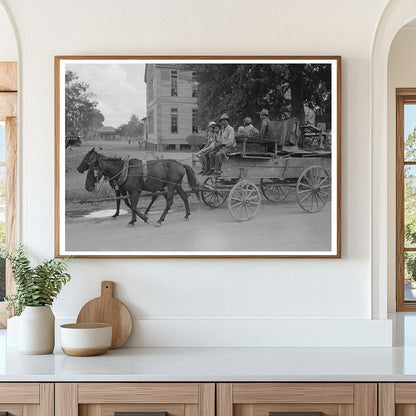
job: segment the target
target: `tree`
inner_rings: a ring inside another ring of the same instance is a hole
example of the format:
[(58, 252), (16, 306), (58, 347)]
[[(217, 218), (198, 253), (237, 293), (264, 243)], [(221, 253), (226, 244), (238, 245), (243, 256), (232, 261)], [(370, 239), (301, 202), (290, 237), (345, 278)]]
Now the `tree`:
[[(405, 211), (404, 215), (405, 221), (405, 241), (407, 246), (416, 245), (416, 177), (412, 166), (405, 166), (404, 187)], [(416, 154), (416, 126), (411, 134), (409, 134), (405, 142), (405, 160), (415, 160)]]
[(122, 136), (131, 138), (143, 136), (144, 129), (144, 125), (143, 124), (140, 120), (137, 115), (133, 114), (132, 115), (128, 123), (122, 125), (117, 128), (116, 133), (117, 134)]
[[(413, 166), (405, 165), (404, 184), (404, 198), (405, 202), (404, 207), (404, 227), (405, 247), (415, 247), (416, 243), (416, 173), (413, 169)], [(411, 134), (409, 134), (405, 142), (405, 160), (416, 160), (416, 126)], [(416, 280), (415, 272), (416, 270), (416, 257), (412, 255), (405, 255), (405, 259), (407, 275), (406, 278)]]
[(78, 136), (85, 135), (88, 131), (96, 129), (103, 125), (104, 117), (100, 111), (97, 108), (98, 103), (93, 100), (94, 94), (88, 91), (89, 85), (78, 80), (78, 77), (75, 72), (68, 70), (65, 74), (65, 136)]
[(241, 122), (244, 117), (249, 116), (253, 118), (264, 108), (268, 109), (273, 119), (284, 119), (295, 115), (302, 123), (305, 117), (304, 105), (309, 105), (321, 118), (330, 123), (331, 99), (331, 66), (326, 64), (204, 64), (197, 66), (198, 88), (198, 105), (201, 125), (206, 125), (209, 120), (215, 120), (222, 112), (228, 112), (232, 122), (237, 120)]

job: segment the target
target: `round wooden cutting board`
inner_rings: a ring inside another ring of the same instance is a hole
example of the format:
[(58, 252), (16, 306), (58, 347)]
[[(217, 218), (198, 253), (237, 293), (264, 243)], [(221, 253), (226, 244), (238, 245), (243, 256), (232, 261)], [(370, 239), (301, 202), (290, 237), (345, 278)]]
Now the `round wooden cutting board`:
[(112, 340), (111, 349), (114, 349), (124, 345), (131, 335), (132, 329), (132, 317), (127, 307), (120, 301), (113, 297), (113, 293), (115, 284), (111, 281), (103, 281), (101, 284), (101, 296), (90, 301), (83, 306), (77, 317), (77, 323), (107, 323), (112, 325)]

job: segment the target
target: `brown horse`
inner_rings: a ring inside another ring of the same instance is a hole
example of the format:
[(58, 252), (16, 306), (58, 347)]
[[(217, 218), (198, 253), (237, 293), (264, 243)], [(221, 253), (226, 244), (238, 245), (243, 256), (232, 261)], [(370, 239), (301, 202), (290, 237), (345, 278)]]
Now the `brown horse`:
[[(129, 226), (134, 224), (138, 215), (146, 224), (148, 220), (147, 215), (150, 208), (158, 196), (157, 193), (166, 191), (166, 207), (157, 223), (161, 225), (165, 218), (173, 203), (174, 191), (178, 193), (184, 202), (186, 212), (185, 219), (189, 219), (190, 211), (187, 195), (182, 187), (182, 183), (185, 173), (192, 190), (199, 197), (198, 185), (192, 168), (172, 159), (165, 159), (146, 162), (147, 172), (142, 161), (137, 159), (130, 159), (127, 166), (121, 158), (109, 158), (97, 152), (93, 147), (85, 156), (79, 167), (80, 168), (84, 161), (88, 161), (87, 166), (93, 166), (99, 169), (102, 174), (111, 181), (117, 181), (120, 193), (127, 192), (131, 206), (132, 216)], [(151, 201), (144, 214), (140, 213), (137, 208), (137, 204), (142, 191), (148, 191), (154, 193)]]
[[(81, 162), (77, 169), (81, 173), (87, 172), (85, 187), (87, 191), (92, 192), (95, 188), (96, 183), (100, 181), (103, 175), (101, 171), (98, 168), (98, 166), (94, 166), (94, 164), (89, 164), (90, 152), (88, 152)], [(126, 191), (121, 191), (114, 180), (109, 181), (110, 186), (114, 189), (116, 197), (116, 212), (112, 216), (115, 220), (119, 215), (120, 211), (121, 195), (126, 198), (123, 199), (127, 207), (131, 210), (131, 208)]]

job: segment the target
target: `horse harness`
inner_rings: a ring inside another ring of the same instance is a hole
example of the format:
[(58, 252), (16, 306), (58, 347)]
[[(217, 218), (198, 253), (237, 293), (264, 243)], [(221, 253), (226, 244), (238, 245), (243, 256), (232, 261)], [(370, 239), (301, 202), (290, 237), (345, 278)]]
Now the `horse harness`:
[[(114, 188), (115, 190), (119, 190), (120, 187), (125, 184), (129, 176), (129, 172), (130, 164), (130, 155), (124, 162), (123, 167), (120, 172), (115, 175), (111, 178), (108, 179), (110, 183)], [(137, 166), (139, 170), (139, 176), (143, 181), (142, 185), (144, 185), (148, 178), (148, 166), (146, 160), (139, 160)], [(99, 160), (98, 165), (94, 169), (94, 176), (97, 178), (101, 178), (102, 174), (102, 170), (99, 165)]]

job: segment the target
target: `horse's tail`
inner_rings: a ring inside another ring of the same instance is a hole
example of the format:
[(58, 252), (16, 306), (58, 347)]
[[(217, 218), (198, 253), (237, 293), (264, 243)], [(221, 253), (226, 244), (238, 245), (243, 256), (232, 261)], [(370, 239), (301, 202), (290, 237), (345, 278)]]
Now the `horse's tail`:
[(196, 179), (195, 174), (193, 170), (190, 166), (186, 165), (183, 165), (185, 169), (188, 181), (189, 184), (193, 192), (194, 192), (200, 202), (199, 187), (199, 186)]

